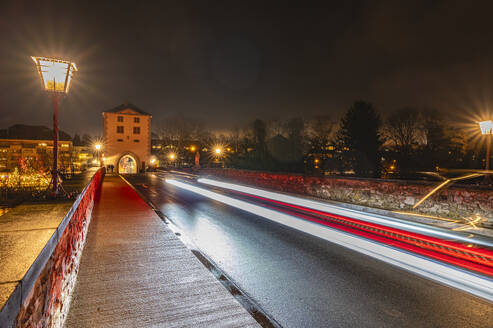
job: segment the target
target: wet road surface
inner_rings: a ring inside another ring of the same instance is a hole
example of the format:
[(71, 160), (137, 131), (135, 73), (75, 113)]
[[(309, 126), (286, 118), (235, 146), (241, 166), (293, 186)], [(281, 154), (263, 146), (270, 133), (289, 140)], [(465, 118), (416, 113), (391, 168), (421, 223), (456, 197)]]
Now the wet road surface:
[(476, 297), (419, 277), (403, 270), (268, 220), (165, 183), (163, 173), (148, 173), (144, 176), (126, 177), (150, 201), (177, 226), (181, 233), (231, 277), (233, 281), (269, 315), (285, 327), (491, 327), (493, 322), (493, 305)]

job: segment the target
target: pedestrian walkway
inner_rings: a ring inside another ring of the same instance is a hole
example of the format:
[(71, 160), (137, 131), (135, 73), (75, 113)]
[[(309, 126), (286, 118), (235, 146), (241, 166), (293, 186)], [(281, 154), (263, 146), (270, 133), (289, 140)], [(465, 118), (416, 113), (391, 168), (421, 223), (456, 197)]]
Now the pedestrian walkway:
[(95, 205), (84, 251), (81, 260), (77, 283), (65, 327), (258, 327), (257, 323), (250, 315), (185, 246), (137, 194), (137, 193), (118, 176), (108, 176), (103, 183), (101, 197)]

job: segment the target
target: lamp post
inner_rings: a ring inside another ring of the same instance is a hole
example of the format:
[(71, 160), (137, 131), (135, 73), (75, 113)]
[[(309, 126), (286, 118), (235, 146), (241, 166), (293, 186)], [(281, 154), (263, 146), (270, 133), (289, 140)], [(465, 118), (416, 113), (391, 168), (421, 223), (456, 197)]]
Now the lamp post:
[[(486, 136), (487, 140), (486, 141), (487, 145), (486, 154), (486, 161), (485, 170), (489, 172), (490, 162), (490, 156), (491, 140), (493, 133), (493, 122), (490, 120), (485, 121), (479, 122), (481, 133)], [(484, 183), (489, 184), (490, 180), (490, 176), (487, 172), (484, 181)]]
[(94, 147), (95, 147), (97, 153), (99, 158), (100, 167), (103, 167), (103, 163), (102, 150), (102, 144), (98, 143), (96, 143)]
[(214, 156), (216, 157), (216, 161), (221, 163), (221, 168), (224, 168), (225, 164), (224, 165), (223, 154), (223, 148), (220, 146), (216, 146), (213, 151)]
[(51, 94), (53, 102), (53, 106), (54, 110), (53, 115), (53, 155), (52, 182), (53, 192), (55, 196), (58, 195), (59, 188), (58, 173), (58, 137), (59, 133), (58, 126), (58, 109), (59, 97), (68, 93), (73, 75), (77, 68), (75, 63), (54, 58), (40, 57), (33, 57), (32, 58), (35, 63), (42, 82), (43, 89)]
[(176, 157), (175, 153), (172, 153), (168, 154), (168, 161), (169, 165), (174, 167), (175, 165), (175, 159), (177, 159), (177, 155)]

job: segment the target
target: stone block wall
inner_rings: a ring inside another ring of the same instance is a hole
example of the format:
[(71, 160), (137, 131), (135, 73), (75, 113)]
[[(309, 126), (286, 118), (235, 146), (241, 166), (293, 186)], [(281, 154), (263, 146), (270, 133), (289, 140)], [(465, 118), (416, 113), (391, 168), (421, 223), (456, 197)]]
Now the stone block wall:
[(204, 169), (199, 173), (204, 176), (219, 177), (223, 179), (274, 190), (303, 194), (324, 199), (390, 210), (411, 211), (421, 214), (440, 216), (465, 220), (479, 217), (483, 226), (493, 226), (493, 192), (492, 188), (450, 186), (438, 192), (419, 205), (416, 209), (412, 209), (413, 205), (439, 184), (437, 183), (395, 180), (330, 177), (315, 177), (293, 174), (286, 174), (230, 169)]
[(16, 327), (62, 327), (69, 308), (70, 297), (73, 291), (76, 280), (80, 260), (87, 233), (95, 198), (99, 195), (100, 188), (104, 173), (101, 168), (94, 176), (74, 204), (58, 228), (60, 232), (59, 238), (53, 242), (56, 243), (52, 252), (46, 256), (47, 260), (37, 276), (30, 291), (20, 307), (16, 320), (12, 325)]

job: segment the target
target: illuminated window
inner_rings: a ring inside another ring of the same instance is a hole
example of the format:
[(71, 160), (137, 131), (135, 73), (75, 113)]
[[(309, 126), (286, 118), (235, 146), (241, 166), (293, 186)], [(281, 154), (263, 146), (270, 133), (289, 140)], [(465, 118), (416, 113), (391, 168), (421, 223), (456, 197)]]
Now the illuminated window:
[(136, 134), (140, 134), (140, 127), (133, 127), (133, 133)]
[(118, 122), (123, 122), (123, 116), (118, 116), (117, 119)]
[(117, 126), (117, 133), (124, 133), (124, 127), (122, 126)]
[(134, 123), (139, 123), (140, 122), (140, 118), (136, 117), (134, 117)]

